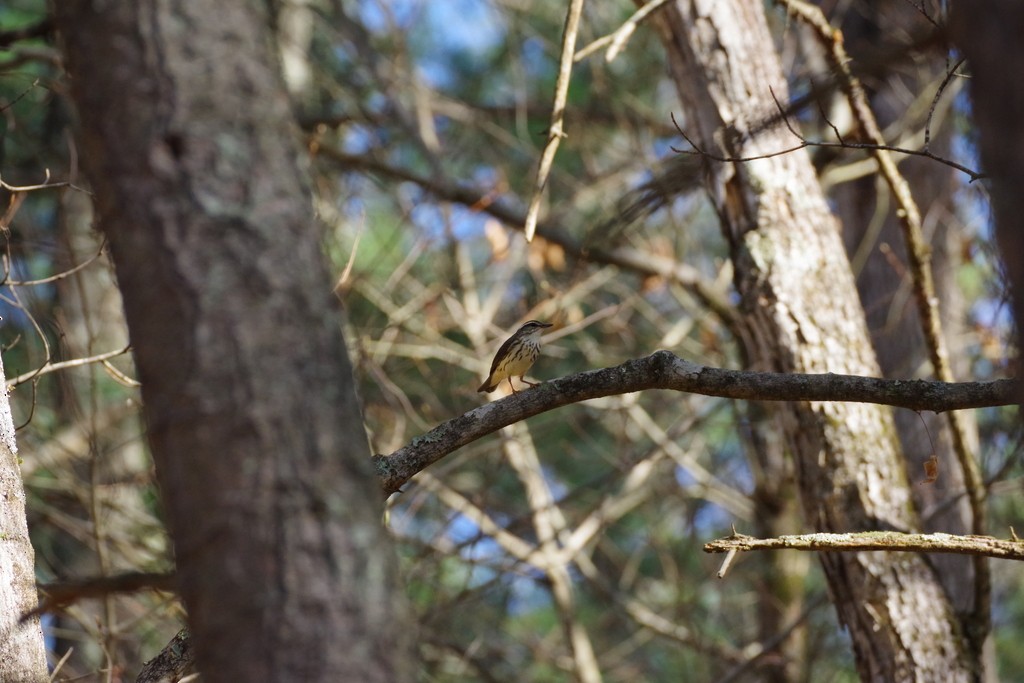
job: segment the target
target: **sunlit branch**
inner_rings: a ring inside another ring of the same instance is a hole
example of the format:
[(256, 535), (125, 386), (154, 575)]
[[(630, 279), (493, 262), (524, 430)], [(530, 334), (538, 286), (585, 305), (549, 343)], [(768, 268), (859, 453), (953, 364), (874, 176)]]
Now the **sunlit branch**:
[(103, 363), (108, 360), (124, 354), (130, 351), (131, 347), (127, 346), (122, 349), (87, 357), (52, 363), (48, 362), (36, 370), (20, 375), (8, 381), (6, 386), (9, 390), (19, 385), (33, 380), (40, 376), (61, 370), (96, 363)]
[(543, 195), (558, 146), (565, 135), (563, 127), (577, 34), (583, 7), (583, 0), (570, 0), (563, 35), (562, 47), (551, 118), (547, 141), (541, 155), (533, 194), (530, 201), (524, 225), (524, 234), (527, 241), (532, 241), (536, 228)]
[(770, 401), (838, 401), (880, 404), (920, 411), (942, 412), (1014, 404), (1017, 381), (1009, 379), (981, 382), (951, 383), (921, 380), (897, 380), (848, 375), (751, 372), (712, 368), (681, 359), (668, 351), (661, 350), (643, 358), (630, 360), (618, 366), (585, 372), (550, 381), (539, 386), (476, 408), (445, 422), (391, 454), (373, 456), (383, 490), (390, 494), (400, 489), (415, 474), (459, 448), (515, 422), (564, 406), (591, 399), (645, 390), (662, 389), (735, 399)]
[[(889, 531), (872, 531), (845, 534), (831, 533), (817, 533), (801, 535), (788, 535), (771, 538), (757, 538), (737, 533), (706, 543), (704, 547), (704, 552), (733, 554), (746, 551), (787, 549), (822, 552), (879, 551), (895, 551), (962, 554), (1024, 561), (1024, 543), (1018, 539), (1003, 540), (988, 536), (966, 536), (943, 533), (917, 534)], [(719, 572), (721, 578), (725, 572)]]
[(650, 0), (632, 15), (617, 29), (612, 33), (597, 39), (574, 54), (574, 62), (579, 62), (595, 52), (608, 45), (608, 49), (605, 54), (605, 61), (611, 63), (621, 51), (640, 23), (663, 5), (667, 4), (668, 0)]

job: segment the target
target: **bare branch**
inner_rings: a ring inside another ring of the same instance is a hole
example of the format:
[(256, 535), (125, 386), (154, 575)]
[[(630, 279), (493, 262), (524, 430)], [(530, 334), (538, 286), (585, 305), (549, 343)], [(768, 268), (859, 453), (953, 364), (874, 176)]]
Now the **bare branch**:
[(919, 150), (881, 143), (867, 143), (846, 141), (841, 139), (837, 141), (821, 141), (809, 140), (794, 132), (800, 142), (794, 146), (760, 155), (745, 157), (728, 157), (714, 154), (703, 149), (687, 136), (675, 121), (674, 115), (670, 114), (678, 132), (694, 149), (683, 149), (670, 147), (673, 151), (682, 154), (695, 155), (719, 162), (728, 162), (741, 163), (780, 156), (811, 147), (851, 149), (873, 152), (889, 152), (903, 155), (923, 157), (948, 166), (963, 173), (969, 177), (971, 182), (986, 178), (987, 174), (981, 173), (955, 161), (934, 154), (926, 147)]
[(127, 346), (122, 349), (103, 353), (92, 356), (53, 363), (48, 362), (37, 369), (18, 376), (8, 381), (7, 386), (9, 390), (19, 385), (32, 380), (42, 375), (51, 373), (60, 370), (95, 363), (102, 363), (110, 359), (124, 354), (130, 351), (131, 347)]
[[(924, 133), (923, 151), (927, 152), (930, 144), (931, 136), (931, 125), (935, 110), (942, 95), (952, 80), (957, 71), (966, 61), (966, 57), (961, 57), (947, 72), (943, 80), (940, 84), (933, 99), (928, 112)], [(972, 177), (972, 181), (976, 179)]]
[(9, 255), (3, 258), (3, 267), (6, 272), (0, 282), (0, 286), (4, 285), (13, 287), (18, 286), (33, 286), (51, 283), (68, 277), (84, 269), (102, 257), (106, 248), (106, 240), (104, 239), (96, 253), (84, 261), (66, 270), (47, 277), (35, 280), (25, 280), (21, 281), (9, 279), (11, 276)]
[(551, 118), (547, 141), (541, 155), (534, 191), (527, 212), (524, 231), (527, 242), (532, 241), (535, 232), (543, 194), (560, 141), (565, 135), (563, 129), (565, 108), (573, 62), (573, 57), (580, 18), (582, 13), (583, 0), (570, 0), (563, 36), (563, 41)]
[(69, 181), (55, 181), (51, 182), (48, 168), (45, 172), (45, 179), (43, 183), (31, 185), (19, 186), (11, 185), (0, 179), (0, 187), (11, 192), (26, 192), (47, 189), (55, 189), (67, 187), (87, 194), (91, 193)]
[[(35, 79), (31, 84), (15, 97), (1, 106), (0, 107), (0, 112), (5, 112), (26, 96), (30, 92), (39, 85), (39, 79)], [(0, 32), (0, 46), (4, 45), (2, 34)], [(4, 221), (4, 222), (6, 226), (6, 221)]]
[(748, 372), (707, 367), (684, 360), (664, 349), (644, 358), (630, 360), (618, 366), (585, 372), (547, 382), (542, 385), (476, 408), (445, 422), (391, 454), (373, 456), (383, 490), (388, 494), (396, 492), (415, 474), (459, 448), (515, 422), (567, 405), (591, 399), (651, 389), (663, 389), (736, 399), (772, 401), (842, 401), (881, 404), (921, 411), (940, 412), (1014, 404), (1017, 381), (1008, 379), (985, 382), (950, 383), (920, 380), (894, 380), (849, 375)]
[(130, 593), (145, 590), (172, 592), (177, 588), (174, 574), (164, 573), (131, 572), (122, 574), (96, 577), (79, 580), (57, 582), (38, 586), (43, 596), (38, 607), (20, 617), (20, 621), (24, 622), (43, 613), (56, 611), (79, 600), (101, 598), (118, 593)]
[(597, 39), (574, 54), (574, 62), (579, 62), (608, 45), (604, 61), (611, 63), (621, 51), (640, 23), (658, 9), (666, 4), (669, 0), (650, 0), (632, 15), (617, 29), (612, 33)]
[(917, 534), (889, 531), (872, 531), (845, 534), (831, 533), (819, 533), (800, 535), (790, 535), (761, 539), (737, 533), (705, 544), (704, 551), (710, 553), (732, 553), (759, 550), (790, 549), (805, 551), (844, 552), (857, 551), (897, 551), (962, 554), (1024, 561), (1024, 542), (1017, 540), (1002, 540), (987, 536), (962, 536), (943, 533)]

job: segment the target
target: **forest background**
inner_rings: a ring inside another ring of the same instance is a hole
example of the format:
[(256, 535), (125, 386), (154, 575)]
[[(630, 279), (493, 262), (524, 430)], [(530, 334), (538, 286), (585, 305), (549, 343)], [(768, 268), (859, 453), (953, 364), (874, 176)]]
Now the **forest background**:
[[(1014, 376), (1013, 310), (1000, 256), (963, 55), (953, 46), (945, 2), (681, 3), (583, 3), (561, 122), (551, 114), (567, 23), (566, 4), (484, 0), (236, 3), (271, 42), (294, 125), (281, 138), (302, 140), (299, 163), (317, 220), (307, 226), (328, 260), (351, 364), (372, 454), (414, 452), (430, 429), (492, 400), (475, 392), (500, 342), (524, 319), (553, 321), (533, 378), (552, 380), (645, 357), (660, 349), (710, 368), (983, 381)], [(897, 529), (1011, 537), (1021, 509), (1020, 416), (1014, 405), (955, 413), (803, 402), (794, 407), (738, 395), (616, 390), (555, 411), (529, 407), (541, 391), (585, 394), (598, 380), (586, 377), (516, 396), (503, 410), (530, 414), (418, 471), (370, 517), (385, 519), (401, 578), (386, 586), (401, 604), (421, 681), (696, 680), (842, 681), (891, 675), (936, 680), (1014, 678), (1024, 670), (1019, 563), (948, 554), (812, 553), (784, 550), (745, 554), (719, 579), (722, 556), (704, 553), (705, 543), (738, 532), (753, 536)], [(166, 460), (151, 461), (139, 387), (124, 311), (135, 292), (110, 258), (118, 233), (98, 224), (89, 111), (74, 90), (90, 73), (75, 50), (104, 41), (67, 9), (27, 0), (0, 7), (0, 91), (5, 238), (2, 343), (41, 596), (65, 596), (41, 620), (55, 680), (132, 680), (184, 625), (166, 519), (219, 513), (160, 499), (178, 496)], [(284, 357), (264, 354), (256, 387), (300, 405)], [(263, 107), (233, 89), (194, 81), (211, 112)], [(175, 365), (178, 340), (167, 334), (156, 353), (173, 374), (191, 375), (192, 364)], [(237, 173), (249, 154), (227, 145), (209, 172)], [(559, 143), (544, 190), (537, 191), (538, 161), (553, 140)], [(946, 654), (916, 651), (907, 624), (940, 623), (913, 634)], [(191, 149), (188, 127), (166, 141), (172, 156)], [(173, 294), (148, 310), (155, 317), (179, 317)], [(541, 198), (536, 236), (522, 237), (534, 199)], [(199, 459), (183, 458), (191, 477), (217, 479)], [(739, 48), (752, 75), (715, 57)], [(183, 255), (214, 272), (220, 263), (197, 250)], [(296, 320), (268, 315), (268, 336)], [(125, 126), (123, 152), (130, 159), (136, 137)], [(245, 559), (212, 552), (209, 565)], [(257, 412), (254, 424), (271, 430), (275, 421)], [(658, 380), (645, 365), (636, 383)]]

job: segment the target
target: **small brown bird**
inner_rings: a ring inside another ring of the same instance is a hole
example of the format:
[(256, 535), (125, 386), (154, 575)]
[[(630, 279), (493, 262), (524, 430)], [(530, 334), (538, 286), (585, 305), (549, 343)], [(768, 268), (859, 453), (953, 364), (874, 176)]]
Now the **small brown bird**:
[(540, 339), (543, 328), (552, 327), (551, 323), (530, 320), (522, 325), (515, 333), (504, 342), (498, 350), (492, 363), (489, 375), (477, 391), (488, 393), (494, 391), (502, 381), (507, 379), (513, 393), (517, 393), (512, 382), (513, 377), (519, 377), (522, 382), (531, 386), (536, 386), (536, 384), (525, 380), (524, 376), (539, 356), (541, 343)]

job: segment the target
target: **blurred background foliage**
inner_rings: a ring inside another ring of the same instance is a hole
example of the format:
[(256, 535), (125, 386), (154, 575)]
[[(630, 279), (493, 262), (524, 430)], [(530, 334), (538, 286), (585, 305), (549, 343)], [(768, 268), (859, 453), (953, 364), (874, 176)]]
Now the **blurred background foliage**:
[[(715, 215), (701, 194), (699, 163), (672, 150), (686, 147), (669, 115), (685, 127), (655, 31), (644, 23), (612, 62), (600, 48), (575, 64), (563, 140), (547, 192), (540, 236), (528, 246), (519, 233), (549, 122), (565, 4), (519, 0), (279, 0), (272, 5), (285, 77), (309, 154), (310, 182), (326, 252), (333, 264), (373, 452), (388, 454), (438, 423), (495, 398), (475, 393), (499, 343), (524, 319), (555, 322), (531, 376), (546, 380), (667, 349), (696, 362), (721, 367), (743, 367), (731, 330), (731, 267)], [(702, 543), (736, 530), (755, 532), (765, 510), (793, 507), (788, 486), (789, 464), (762, 462), (754, 432), (762, 417), (758, 406), (705, 397), (651, 392), (596, 400), (544, 414), (462, 449), (434, 466), (389, 501), (388, 518), (404, 562), (406, 587), (418, 615), (425, 681), (562, 681), (593, 657), (605, 680), (856, 680), (852, 659), (815, 560), (798, 553), (745, 556), (723, 581), (715, 577), (721, 557), (704, 555)], [(0, 6), (0, 164), (4, 206), (3, 357), (17, 424), (40, 584), (131, 571), (170, 571), (173, 561), (137, 409), (138, 398), (118, 293), (83, 177), (60, 59), (43, 0), (10, 0)], [(962, 380), (1007, 376), (1010, 319), (983, 186), (932, 161), (923, 170), (953, 183), (952, 210), (939, 216), (950, 268), (947, 324)], [(46, 618), (52, 661), (69, 653), (57, 680), (125, 680), (174, 635), (184, 618), (174, 595), (142, 593), (81, 602)], [(965, 97), (956, 78), (934, 113), (926, 109), (955, 56), (911, 39), (941, 17), (902, 2), (909, 27), (894, 33), (900, 58), (859, 64), (869, 89), (900, 77), (902, 105), (886, 124), (886, 138), (913, 146), (926, 119), (959, 162), (977, 167)], [(1015, 410), (977, 410), (978, 450), (990, 488), (991, 533), (1005, 537), (1021, 511), (1020, 429)], [(1022, 672), (1020, 568), (994, 563), (997, 655), (1004, 676)], [(803, 34), (779, 9), (768, 8), (795, 98), (808, 92), (819, 71)], [(811, 149), (823, 183), (833, 192), (869, 176), (855, 150)], [(578, 50), (617, 29), (637, 8), (625, 1), (586, 4)], [(836, 25), (868, 24), (896, 3), (823, 3)], [(826, 100), (793, 111), (809, 138), (820, 140), (837, 121)], [(911, 481), (923, 480), (928, 441), (905, 454)], [(884, 301), (883, 317), (898, 318), (907, 310), (906, 282)], [(963, 495), (940, 477), (934, 489), (940, 506)], [(772, 527), (781, 532), (810, 532), (796, 514)], [(23, 192), (10, 190), (49, 180), (71, 185)], [(901, 376), (927, 376), (928, 364), (918, 359)], [(274, 359), (267, 359), (266, 390), (274, 391)], [(876, 239), (862, 243), (869, 252), (887, 248)], [(631, 213), (645, 188), (651, 202)]]

